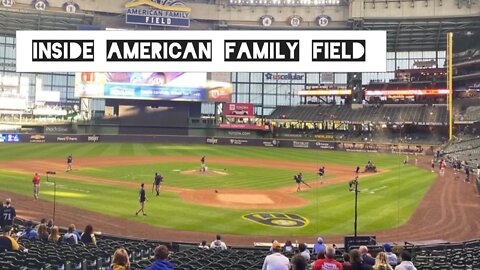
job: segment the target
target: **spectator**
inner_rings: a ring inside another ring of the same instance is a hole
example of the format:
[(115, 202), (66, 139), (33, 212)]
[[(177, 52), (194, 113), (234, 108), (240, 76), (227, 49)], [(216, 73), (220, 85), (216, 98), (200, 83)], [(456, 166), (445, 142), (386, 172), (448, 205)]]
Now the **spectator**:
[(356, 249), (352, 249), (350, 252), (350, 260), (351, 266), (345, 269), (348, 270), (373, 270), (372, 266), (368, 264), (364, 263), (363, 264), (361, 253)]
[(267, 256), (266, 257), (263, 265), (262, 270), (289, 270), (290, 268), (290, 263), (288, 258), (282, 254), (280, 253), (282, 248), (280, 243), (278, 241), (274, 241), (272, 244), (272, 249), (273, 253)]
[(13, 226), (14, 220), (16, 216), (16, 212), (14, 207), (12, 206), (11, 205), (11, 199), (9, 198), (7, 198), (0, 212), (0, 225), (1, 227), (8, 226)]
[(343, 261), (342, 265), (345, 270), (346, 267), (350, 267), (351, 266), (350, 259), (350, 255), (348, 253), (344, 253), (343, 256)]
[(373, 267), (374, 270), (393, 270), (392, 266), (389, 263), (385, 252), (379, 252), (375, 260), (375, 264)]
[(3, 229), (3, 233), (0, 237), (0, 249), (4, 249), (10, 251), (18, 251), (18, 250), (27, 252), (29, 250), (26, 250), (23, 246), (19, 245), (15, 238), (12, 237), (12, 232), (13, 228), (10, 226), (5, 226)]
[(67, 243), (71, 245), (75, 245), (78, 244), (79, 238), (75, 232), (75, 227), (72, 223), (68, 228), (68, 232), (63, 236), (62, 240)]
[(221, 235), (217, 234), (216, 236), (216, 240), (212, 241), (210, 247), (212, 249), (217, 249), (226, 250), (227, 248), (226, 244), (222, 241), (221, 240)]
[(385, 243), (383, 246), (383, 248), (386, 253), (387, 259), (389, 264), (393, 267), (394, 267), (398, 264), (398, 260), (397, 256), (393, 253), (392, 252), (392, 248), (390, 244), (389, 243)]
[(111, 265), (105, 270), (125, 270), (129, 269), (130, 263), (128, 254), (126, 250), (122, 248), (118, 248), (114, 253), (112, 257)]
[(328, 245), (325, 250), (325, 254), (326, 258), (324, 259), (320, 259), (316, 260), (314, 264), (312, 269), (315, 270), (342, 270), (343, 268), (342, 264), (335, 260), (335, 249), (332, 245)]
[(316, 254), (320, 253), (320, 252), (325, 250), (326, 246), (325, 248), (324, 242), (322, 237), (318, 237), (316, 243), (314, 244), (313, 253)]
[(407, 250), (403, 250), (401, 254), (401, 262), (397, 267), (396, 265), (395, 270), (417, 270), (417, 269), (413, 264), (411, 261), (411, 255)]
[(287, 240), (284, 245), (283, 248), (283, 252), (288, 253), (294, 253), (294, 251), (295, 251), (291, 241), (289, 240)]
[(40, 224), (40, 226), (38, 228), (38, 239), (44, 242), (47, 242), (49, 237), (49, 235), (47, 231), (47, 227), (46, 224)]
[(51, 219), (50, 218), (47, 222), (47, 230), (50, 235), (52, 231), (53, 226), (54, 228), (53, 220)]
[(304, 257), (307, 263), (310, 261), (310, 253), (308, 249), (307, 250), (307, 245), (303, 243), (301, 243), (298, 245), (299, 253), (300, 255)]
[(47, 222), (46, 218), (42, 218), (39, 224), (36, 225), (34, 229), (38, 232), (38, 230), (41, 224), (46, 224)]
[(198, 247), (202, 249), (208, 249), (210, 248), (209, 245), (208, 245), (206, 240), (203, 240), (199, 245)]
[(169, 255), (169, 251), (167, 247), (163, 245), (160, 245), (155, 249), (154, 254), (155, 262), (148, 268), (145, 270), (165, 270), (174, 269), (174, 266), (167, 260)]
[(306, 270), (307, 266), (307, 262), (304, 257), (299, 254), (298, 254), (294, 256), (293, 256), (291, 260), (291, 270)]
[(53, 226), (51, 230), (51, 232), (49, 236), (48, 241), (51, 242), (58, 243), (61, 237), (59, 232), (59, 228), (57, 226)]
[(368, 248), (365, 246), (360, 246), (359, 249), (359, 251), (362, 257), (363, 263), (373, 266), (375, 263), (375, 258), (372, 257), (368, 252)]
[(96, 246), (96, 239), (94, 234), (92, 225), (88, 224), (89, 225), (86, 225), (84, 232), (81, 236), (81, 240), (85, 245), (89, 245), (92, 244)]
[(27, 221), (25, 225), (25, 230), (21, 235), (21, 237), (31, 240), (37, 239), (38, 238), (38, 234), (33, 228), (33, 222), (31, 221)]

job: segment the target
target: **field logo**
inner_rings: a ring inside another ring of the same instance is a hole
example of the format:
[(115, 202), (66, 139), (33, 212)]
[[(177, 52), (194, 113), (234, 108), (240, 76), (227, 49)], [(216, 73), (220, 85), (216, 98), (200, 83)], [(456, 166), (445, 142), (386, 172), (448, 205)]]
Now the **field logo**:
[(172, 0), (136, 0), (126, 4), (127, 11), (126, 12), (126, 24), (135, 24), (156, 26), (177, 27), (190, 27), (190, 17), (191, 8), (186, 7), (185, 4), (180, 1)]
[(270, 226), (288, 228), (299, 228), (308, 225), (309, 221), (305, 218), (301, 216), (295, 214), (264, 212), (260, 212), (256, 213), (253, 213), (242, 216), (245, 219), (265, 225)]

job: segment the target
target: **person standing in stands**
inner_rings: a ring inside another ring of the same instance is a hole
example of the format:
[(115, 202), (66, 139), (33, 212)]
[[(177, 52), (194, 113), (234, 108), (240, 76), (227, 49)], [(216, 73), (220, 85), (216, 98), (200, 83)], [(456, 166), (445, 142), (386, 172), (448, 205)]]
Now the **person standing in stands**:
[(159, 245), (159, 246), (155, 248), (154, 254), (155, 262), (149, 267), (145, 270), (172, 270), (174, 269), (174, 265), (169, 262), (168, 259), (169, 255), (169, 251), (167, 247), (163, 245)]
[(71, 153), (67, 158), (67, 168), (66, 172), (71, 171), (72, 169), (73, 157)]
[(147, 199), (144, 187), (144, 183), (142, 183), (139, 192), (139, 199), (140, 207), (138, 211), (136, 211), (136, 213), (137, 217), (139, 213), (142, 212), (142, 213), (145, 217), (147, 215), (144, 210), (145, 203)]
[(32, 180), (33, 186), (33, 193), (35, 200), (38, 200), (39, 196), (40, 177), (38, 173), (35, 173), (35, 174)]
[(12, 206), (11, 205), (11, 199), (9, 198), (8, 197), (5, 201), (4, 205), (1, 209), (0, 214), (0, 223), (1, 227), (6, 226), (13, 226), (14, 220), (16, 217), (16, 212), (14, 207)]

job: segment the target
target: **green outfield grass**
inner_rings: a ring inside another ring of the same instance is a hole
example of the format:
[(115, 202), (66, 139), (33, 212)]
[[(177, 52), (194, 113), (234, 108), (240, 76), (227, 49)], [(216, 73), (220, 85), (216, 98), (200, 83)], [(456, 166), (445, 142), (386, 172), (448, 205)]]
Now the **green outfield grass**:
[[(436, 176), (429, 171), (402, 164), (403, 156), (396, 155), (367, 153), (352, 153), (329, 151), (252, 147), (244, 147), (141, 144), (112, 144), (92, 143), (90, 144), (16, 144), (0, 145), (0, 152), (9, 154), (0, 155), (0, 160), (21, 160), (51, 158), (64, 158), (71, 153), (76, 157), (139, 156), (192, 156), (252, 158), (258, 160), (283, 160), (321, 163), (334, 163), (352, 167), (365, 164), (367, 160), (373, 160), (379, 168), (389, 171), (361, 179), (359, 199), (359, 233), (365, 233), (395, 227), (406, 222), (421, 200)], [(57, 179), (58, 183), (57, 202), (105, 214), (159, 226), (184, 230), (259, 235), (289, 235), (347, 234), (352, 232), (353, 201), (354, 194), (349, 192), (345, 183), (330, 185), (304, 191), (295, 195), (308, 199), (309, 203), (305, 206), (299, 208), (271, 211), (297, 214), (309, 218), (309, 224), (303, 228), (286, 228), (268, 227), (243, 219), (242, 216), (260, 210), (236, 209), (227, 209), (197, 205), (182, 201), (176, 193), (163, 191), (160, 197), (151, 196), (147, 205), (148, 217), (135, 217), (134, 213), (137, 207), (137, 188), (61, 179)], [(227, 165), (228, 176), (203, 177), (180, 175), (176, 170), (198, 169), (198, 163), (187, 163), (171, 162), (160, 164), (142, 164), (125, 166), (92, 168), (73, 172), (74, 174), (100, 177), (126, 181), (151, 183), (153, 172), (158, 171), (165, 175), (165, 185), (193, 189), (215, 187), (270, 189), (294, 184), (292, 178), (296, 171), (292, 170), (237, 166)], [(31, 196), (31, 176), (7, 171), (0, 171), (0, 189)], [(44, 181), (41, 188), (41, 199), (53, 200), (53, 186)], [(208, 169), (224, 170), (224, 164), (211, 164)], [(307, 181), (316, 178), (312, 173), (307, 173), (305, 177)]]

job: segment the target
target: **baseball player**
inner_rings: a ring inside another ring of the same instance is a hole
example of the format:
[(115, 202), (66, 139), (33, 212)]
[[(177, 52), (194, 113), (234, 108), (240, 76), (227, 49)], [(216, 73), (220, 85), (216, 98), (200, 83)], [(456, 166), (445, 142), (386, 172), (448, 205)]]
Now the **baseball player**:
[(202, 156), (201, 161), (201, 172), (205, 172), (206, 170), (205, 160), (205, 156)]
[(139, 192), (139, 199), (140, 207), (138, 211), (136, 211), (136, 213), (137, 217), (139, 213), (142, 212), (142, 213), (145, 217), (147, 215), (144, 210), (145, 202), (147, 201), (146, 194), (144, 187), (144, 183), (142, 183)]
[(322, 179), (325, 173), (325, 168), (323, 165), (320, 169), (319, 167), (319, 173), (318, 173), (321, 179)]
[(35, 173), (33, 179), (32, 178), (33, 188), (33, 193), (35, 200), (38, 200), (39, 196), (40, 177), (38, 173)]
[(354, 188), (354, 184), (357, 184), (358, 186), (358, 175), (356, 175), (354, 179), (350, 181), (349, 182), (349, 191), (351, 192), (355, 190)]
[(433, 158), (431, 161), (431, 172), (434, 172), (435, 165), (435, 161)]
[(302, 175), (302, 173), (300, 173), (296, 175), (295, 174), (294, 179), (297, 185), (297, 188), (296, 192), (297, 192), (301, 191)]
[(67, 158), (67, 168), (66, 172), (71, 171), (72, 169), (73, 157), (71, 153)]
[(160, 187), (162, 180), (163, 182), (163, 178), (160, 174), (156, 173), (155, 174), (154, 180), (152, 186), (152, 191), (154, 186), (156, 192), (156, 196), (159, 196)]
[(360, 173), (360, 166), (357, 165), (356, 170), (355, 171), (357, 175)]

